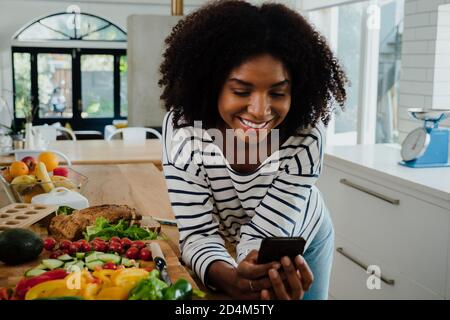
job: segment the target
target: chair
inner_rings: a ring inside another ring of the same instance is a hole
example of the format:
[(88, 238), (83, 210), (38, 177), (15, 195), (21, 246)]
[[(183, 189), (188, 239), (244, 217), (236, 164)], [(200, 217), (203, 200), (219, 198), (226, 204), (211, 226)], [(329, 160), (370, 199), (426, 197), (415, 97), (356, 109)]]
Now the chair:
[(123, 138), (124, 142), (138, 142), (143, 141), (147, 138), (146, 137), (147, 132), (151, 133), (157, 137), (160, 141), (162, 141), (162, 137), (160, 133), (156, 130), (151, 128), (139, 127), (126, 127), (128, 128), (124, 128), (118, 129), (113, 132), (107, 136), (105, 137), (107, 141), (110, 141), (115, 134), (123, 133)]
[(73, 131), (61, 126), (56, 126), (50, 125), (44, 124), (46, 125), (38, 126), (34, 126), (33, 129), (33, 133), (36, 133), (35, 134), (39, 132), (44, 140), (48, 143), (49, 143), (53, 142), (57, 140), (58, 131), (60, 131), (66, 133), (70, 136), (72, 140), (76, 141), (77, 139)]
[(23, 158), (27, 156), (31, 156), (37, 159), (40, 153), (45, 152), (51, 152), (56, 154), (63, 159), (66, 163), (68, 167), (72, 167), (72, 163), (68, 156), (61, 152), (57, 150), (51, 150), (47, 149), (39, 150), (33, 150), (19, 149), (17, 150), (13, 150), (13, 152), (15, 156), (15, 160), (18, 161), (22, 160)]

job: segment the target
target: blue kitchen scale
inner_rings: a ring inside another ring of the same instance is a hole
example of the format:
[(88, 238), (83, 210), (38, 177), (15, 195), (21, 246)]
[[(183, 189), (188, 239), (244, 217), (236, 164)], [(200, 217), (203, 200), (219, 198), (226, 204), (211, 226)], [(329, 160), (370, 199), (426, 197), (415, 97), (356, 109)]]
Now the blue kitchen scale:
[(413, 118), (424, 121), (424, 125), (410, 132), (403, 142), (401, 148), (401, 155), (403, 160), (398, 164), (413, 168), (448, 167), (450, 166), (448, 159), (449, 130), (445, 128), (439, 128), (439, 122), (450, 116), (450, 110), (436, 109), (411, 108), (407, 110)]

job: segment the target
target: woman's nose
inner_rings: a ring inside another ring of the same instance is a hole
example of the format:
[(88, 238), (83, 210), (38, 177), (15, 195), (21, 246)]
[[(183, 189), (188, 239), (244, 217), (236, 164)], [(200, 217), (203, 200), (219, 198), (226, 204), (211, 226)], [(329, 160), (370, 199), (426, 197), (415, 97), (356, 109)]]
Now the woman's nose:
[(270, 110), (270, 104), (269, 100), (265, 94), (255, 94), (252, 98), (248, 107), (247, 108), (247, 112), (253, 116), (255, 120), (259, 120), (264, 121), (267, 115), (270, 115), (271, 111)]

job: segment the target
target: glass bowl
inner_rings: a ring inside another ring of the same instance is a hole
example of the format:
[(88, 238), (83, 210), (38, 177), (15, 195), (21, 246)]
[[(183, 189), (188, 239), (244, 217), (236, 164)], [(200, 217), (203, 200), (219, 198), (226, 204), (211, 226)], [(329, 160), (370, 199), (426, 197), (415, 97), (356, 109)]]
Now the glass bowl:
[[(45, 183), (40, 181), (27, 183), (26, 177), (22, 183), (10, 183), (9, 186), (17, 202), (26, 203), (31, 203), (31, 198), (37, 195), (45, 193), (51, 189), (50, 183)], [(88, 181), (87, 177), (67, 166), (68, 172), (68, 177), (54, 176), (51, 172), (49, 173), (52, 183), (54, 187), (64, 187), (70, 190), (82, 193), (84, 188)]]

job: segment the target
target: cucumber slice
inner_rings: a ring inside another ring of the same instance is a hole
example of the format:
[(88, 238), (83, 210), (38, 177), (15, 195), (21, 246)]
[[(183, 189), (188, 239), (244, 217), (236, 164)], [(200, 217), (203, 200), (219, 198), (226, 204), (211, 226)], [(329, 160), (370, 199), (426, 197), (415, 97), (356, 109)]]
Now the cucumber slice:
[(93, 271), (98, 266), (103, 266), (104, 262), (100, 260), (95, 260), (91, 261), (87, 263), (86, 262), (86, 266), (87, 266), (89, 270)]
[(33, 268), (34, 269), (39, 269), (44, 270), (49, 268), (47, 267), (43, 264), (42, 263)]
[(32, 268), (32, 269), (27, 270), (24, 275), (27, 277), (39, 276), (40, 275), (48, 271), (45, 270), (36, 268)]
[(76, 254), (76, 258), (79, 259), (83, 259), (85, 257), (85, 253), (83, 252), (77, 252)]
[(109, 254), (105, 253), (107, 254), (102, 254), (97, 256), (99, 260), (103, 261), (104, 262), (112, 262), (115, 264), (119, 264), (121, 260), (121, 257), (118, 255), (113, 254)]
[(65, 264), (64, 269), (68, 271), (68, 272), (72, 272), (81, 271), (84, 267), (84, 262), (82, 261), (73, 261)]
[(96, 260), (98, 260), (98, 254), (94, 252), (85, 257), (85, 259), (84, 259), (86, 263)]
[(74, 260), (74, 258), (67, 254), (64, 254), (56, 258), (59, 260), (66, 261), (70, 261)]
[(66, 262), (64, 265), (64, 269), (67, 270), (71, 267), (70, 266), (74, 265), (77, 261), (68, 261), (70, 262)]
[(43, 261), (42, 259), (42, 264), (46, 266), (47, 268), (52, 270), (63, 266), (64, 265), (64, 261), (57, 259), (44, 259)]
[(121, 264), (125, 266), (126, 267), (131, 267), (132, 265), (132, 261), (133, 261), (135, 260), (131, 260), (125, 257), (122, 257), (121, 262)]
[(85, 265), (85, 263), (83, 261), (77, 261), (74, 265), (74, 266), (78, 266), (81, 271), (84, 267)]

